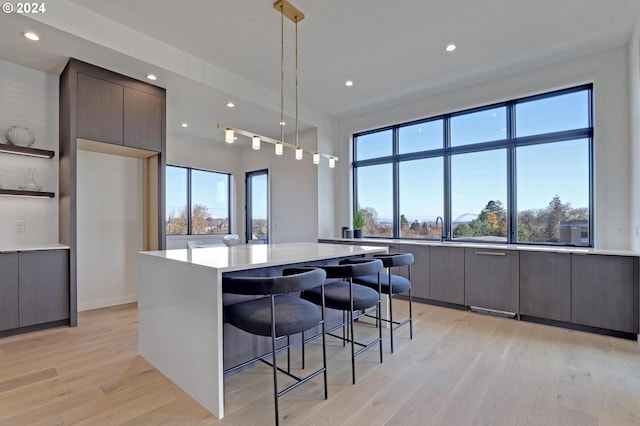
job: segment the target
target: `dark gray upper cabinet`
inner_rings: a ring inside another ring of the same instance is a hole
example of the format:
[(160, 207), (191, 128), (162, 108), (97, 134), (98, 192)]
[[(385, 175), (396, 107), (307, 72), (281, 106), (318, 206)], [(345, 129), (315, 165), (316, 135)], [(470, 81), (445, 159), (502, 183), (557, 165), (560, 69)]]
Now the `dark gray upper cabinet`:
[(160, 97), (126, 87), (124, 87), (124, 145), (130, 147), (142, 149), (150, 151), (160, 152), (162, 145), (163, 113), (163, 105), (164, 99)]
[(520, 254), (520, 314), (567, 322), (571, 322), (571, 254), (523, 251)]
[(162, 152), (164, 134), (165, 94), (164, 90), (105, 70), (80, 65), (87, 70), (77, 72), (77, 138), (114, 144), (156, 152)]
[(123, 86), (78, 72), (77, 104), (78, 128), (77, 134), (78, 138), (86, 139), (119, 145), (123, 145)]
[(0, 282), (0, 331), (19, 327), (19, 304), (18, 253), (0, 253), (0, 273), (1, 277)]
[(465, 248), (465, 305), (514, 313), (519, 313), (519, 252), (511, 250)]
[(430, 247), (430, 268), (429, 272), (430, 276), (429, 280), (430, 288), (429, 298), (433, 300), (457, 304), (464, 305), (465, 301), (464, 296), (464, 291), (465, 263), (464, 265), (465, 253), (464, 248), (448, 247)]
[(42, 250), (44, 251), (23, 252), (19, 253), (19, 305), (20, 319), (19, 323), (20, 327), (68, 319), (70, 315), (69, 306), (69, 250)]
[(633, 257), (597, 255), (574, 255), (572, 257), (572, 322), (579, 324), (632, 333), (638, 333), (638, 296), (637, 292), (638, 268), (638, 259)]

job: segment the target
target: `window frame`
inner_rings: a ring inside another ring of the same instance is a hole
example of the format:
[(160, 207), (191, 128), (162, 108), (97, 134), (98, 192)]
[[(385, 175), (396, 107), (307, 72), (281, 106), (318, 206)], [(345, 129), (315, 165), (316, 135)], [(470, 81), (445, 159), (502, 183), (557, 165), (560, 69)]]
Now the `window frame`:
[[(359, 167), (392, 163), (393, 167), (393, 239), (409, 239), (400, 235), (399, 188), (399, 164), (404, 161), (438, 157), (442, 158), (444, 162), (443, 172), (444, 192), (443, 209), (444, 219), (443, 229), (445, 241), (452, 241), (451, 194), (451, 157), (456, 154), (468, 153), (499, 149), (506, 149), (507, 179), (507, 199), (505, 203), (507, 210), (507, 244), (566, 246), (594, 247), (594, 136), (593, 103), (593, 82), (572, 87), (457, 111), (360, 132), (352, 133), (352, 175), (353, 213), (358, 207), (357, 181), (357, 171)], [(587, 245), (580, 245), (569, 243), (537, 242), (519, 242), (517, 232), (518, 211), (516, 202), (517, 178), (516, 151), (519, 147), (566, 141), (578, 139), (588, 139), (588, 153), (589, 241)], [(588, 127), (516, 137), (516, 106), (521, 103), (545, 99), (587, 90), (588, 104)], [(491, 109), (506, 107), (506, 137), (502, 139), (463, 145), (451, 146), (451, 119), (457, 116)], [(424, 123), (442, 119), (443, 127), (443, 148), (399, 154), (399, 128)], [(361, 160), (357, 160), (357, 141), (360, 136), (392, 130), (392, 155), (383, 157)], [(456, 238), (455, 242), (474, 242), (506, 244), (489, 240)], [(430, 241), (437, 241), (432, 238), (423, 238), (411, 237), (412, 240), (418, 239)], [(390, 238), (375, 236), (365, 236), (369, 238)]]
[[(218, 235), (225, 235), (228, 233), (198, 234), (192, 234), (192, 214), (192, 171), (196, 170), (196, 171), (212, 173), (227, 176), (227, 206), (228, 228), (230, 234), (232, 227), (231, 204), (231, 182), (232, 174), (230, 173), (192, 167), (170, 164), (166, 164), (165, 167), (171, 167), (184, 169), (187, 171), (186, 182), (186, 192), (187, 196), (186, 201), (187, 216), (186, 220), (187, 224), (187, 233), (183, 234), (172, 234), (166, 233), (167, 237), (182, 236), (195, 236)], [(164, 220), (165, 231), (167, 224), (167, 219), (165, 216)]]

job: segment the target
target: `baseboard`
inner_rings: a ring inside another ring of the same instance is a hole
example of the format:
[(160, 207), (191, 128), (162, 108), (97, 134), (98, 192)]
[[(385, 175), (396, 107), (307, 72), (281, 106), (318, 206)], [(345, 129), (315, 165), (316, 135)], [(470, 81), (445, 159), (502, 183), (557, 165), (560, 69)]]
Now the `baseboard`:
[(137, 295), (132, 295), (119, 298), (105, 299), (103, 300), (81, 303), (78, 304), (78, 312), (102, 308), (119, 305), (135, 302), (137, 301)]

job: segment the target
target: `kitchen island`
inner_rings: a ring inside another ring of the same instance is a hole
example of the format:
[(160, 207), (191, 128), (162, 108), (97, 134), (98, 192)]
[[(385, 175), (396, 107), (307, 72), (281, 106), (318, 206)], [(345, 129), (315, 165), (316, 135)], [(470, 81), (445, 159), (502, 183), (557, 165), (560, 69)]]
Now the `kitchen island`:
[(387, 246), (369, 246), (311, 243), (307, 242), (258, 245), (241, 245), (237, 246), (142, 252), (138, 253), (138, 304), (139, 354), (219, 419), (224, 417), (223, 336), (222, 277), (224, 273), (232, 273), (238, 271), (276, 271), (282, 266), (307, 264), (311, 262), (329, 262), (348, 257), (387, 253)]

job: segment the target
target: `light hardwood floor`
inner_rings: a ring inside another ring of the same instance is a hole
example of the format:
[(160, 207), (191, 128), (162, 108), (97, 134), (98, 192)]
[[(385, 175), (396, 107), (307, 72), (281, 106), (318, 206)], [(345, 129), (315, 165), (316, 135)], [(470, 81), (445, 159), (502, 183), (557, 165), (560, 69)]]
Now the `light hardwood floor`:
[[(632, 341), (415, 303), (414, 308), (414, 339), (409, 341), (407, 326), (398, 331), (395, 354), (390, 354), (385, 346), (385, 362), (379, 365), (376, 350), (370, 350), (357, 359), (357, 385), (350, 384), (349, 350), (329, 337), (329, 400), (323, 400), (321, 377), (281, 398), (281, 425), (617, 425), (640, 424), (640, 345)], [(135, 304), (80, 313), (78, 328), (59, 328), (0, 339), (0, 425), (197, 425), (202, 424), (273, 425), (272, 375), (268, 366), (260, 365), (226, 379), (226, 418), (219, 422), (137, 354), (137, 313)], [(314, 342), (309, 349), (310, 368), (319, 362), (319, 345)], [(404, 313), (406, 302), (396, 301), (395, 312)], [(372, 332), (372, 328), (362, 324), (357, 327), (361, 335)]]

